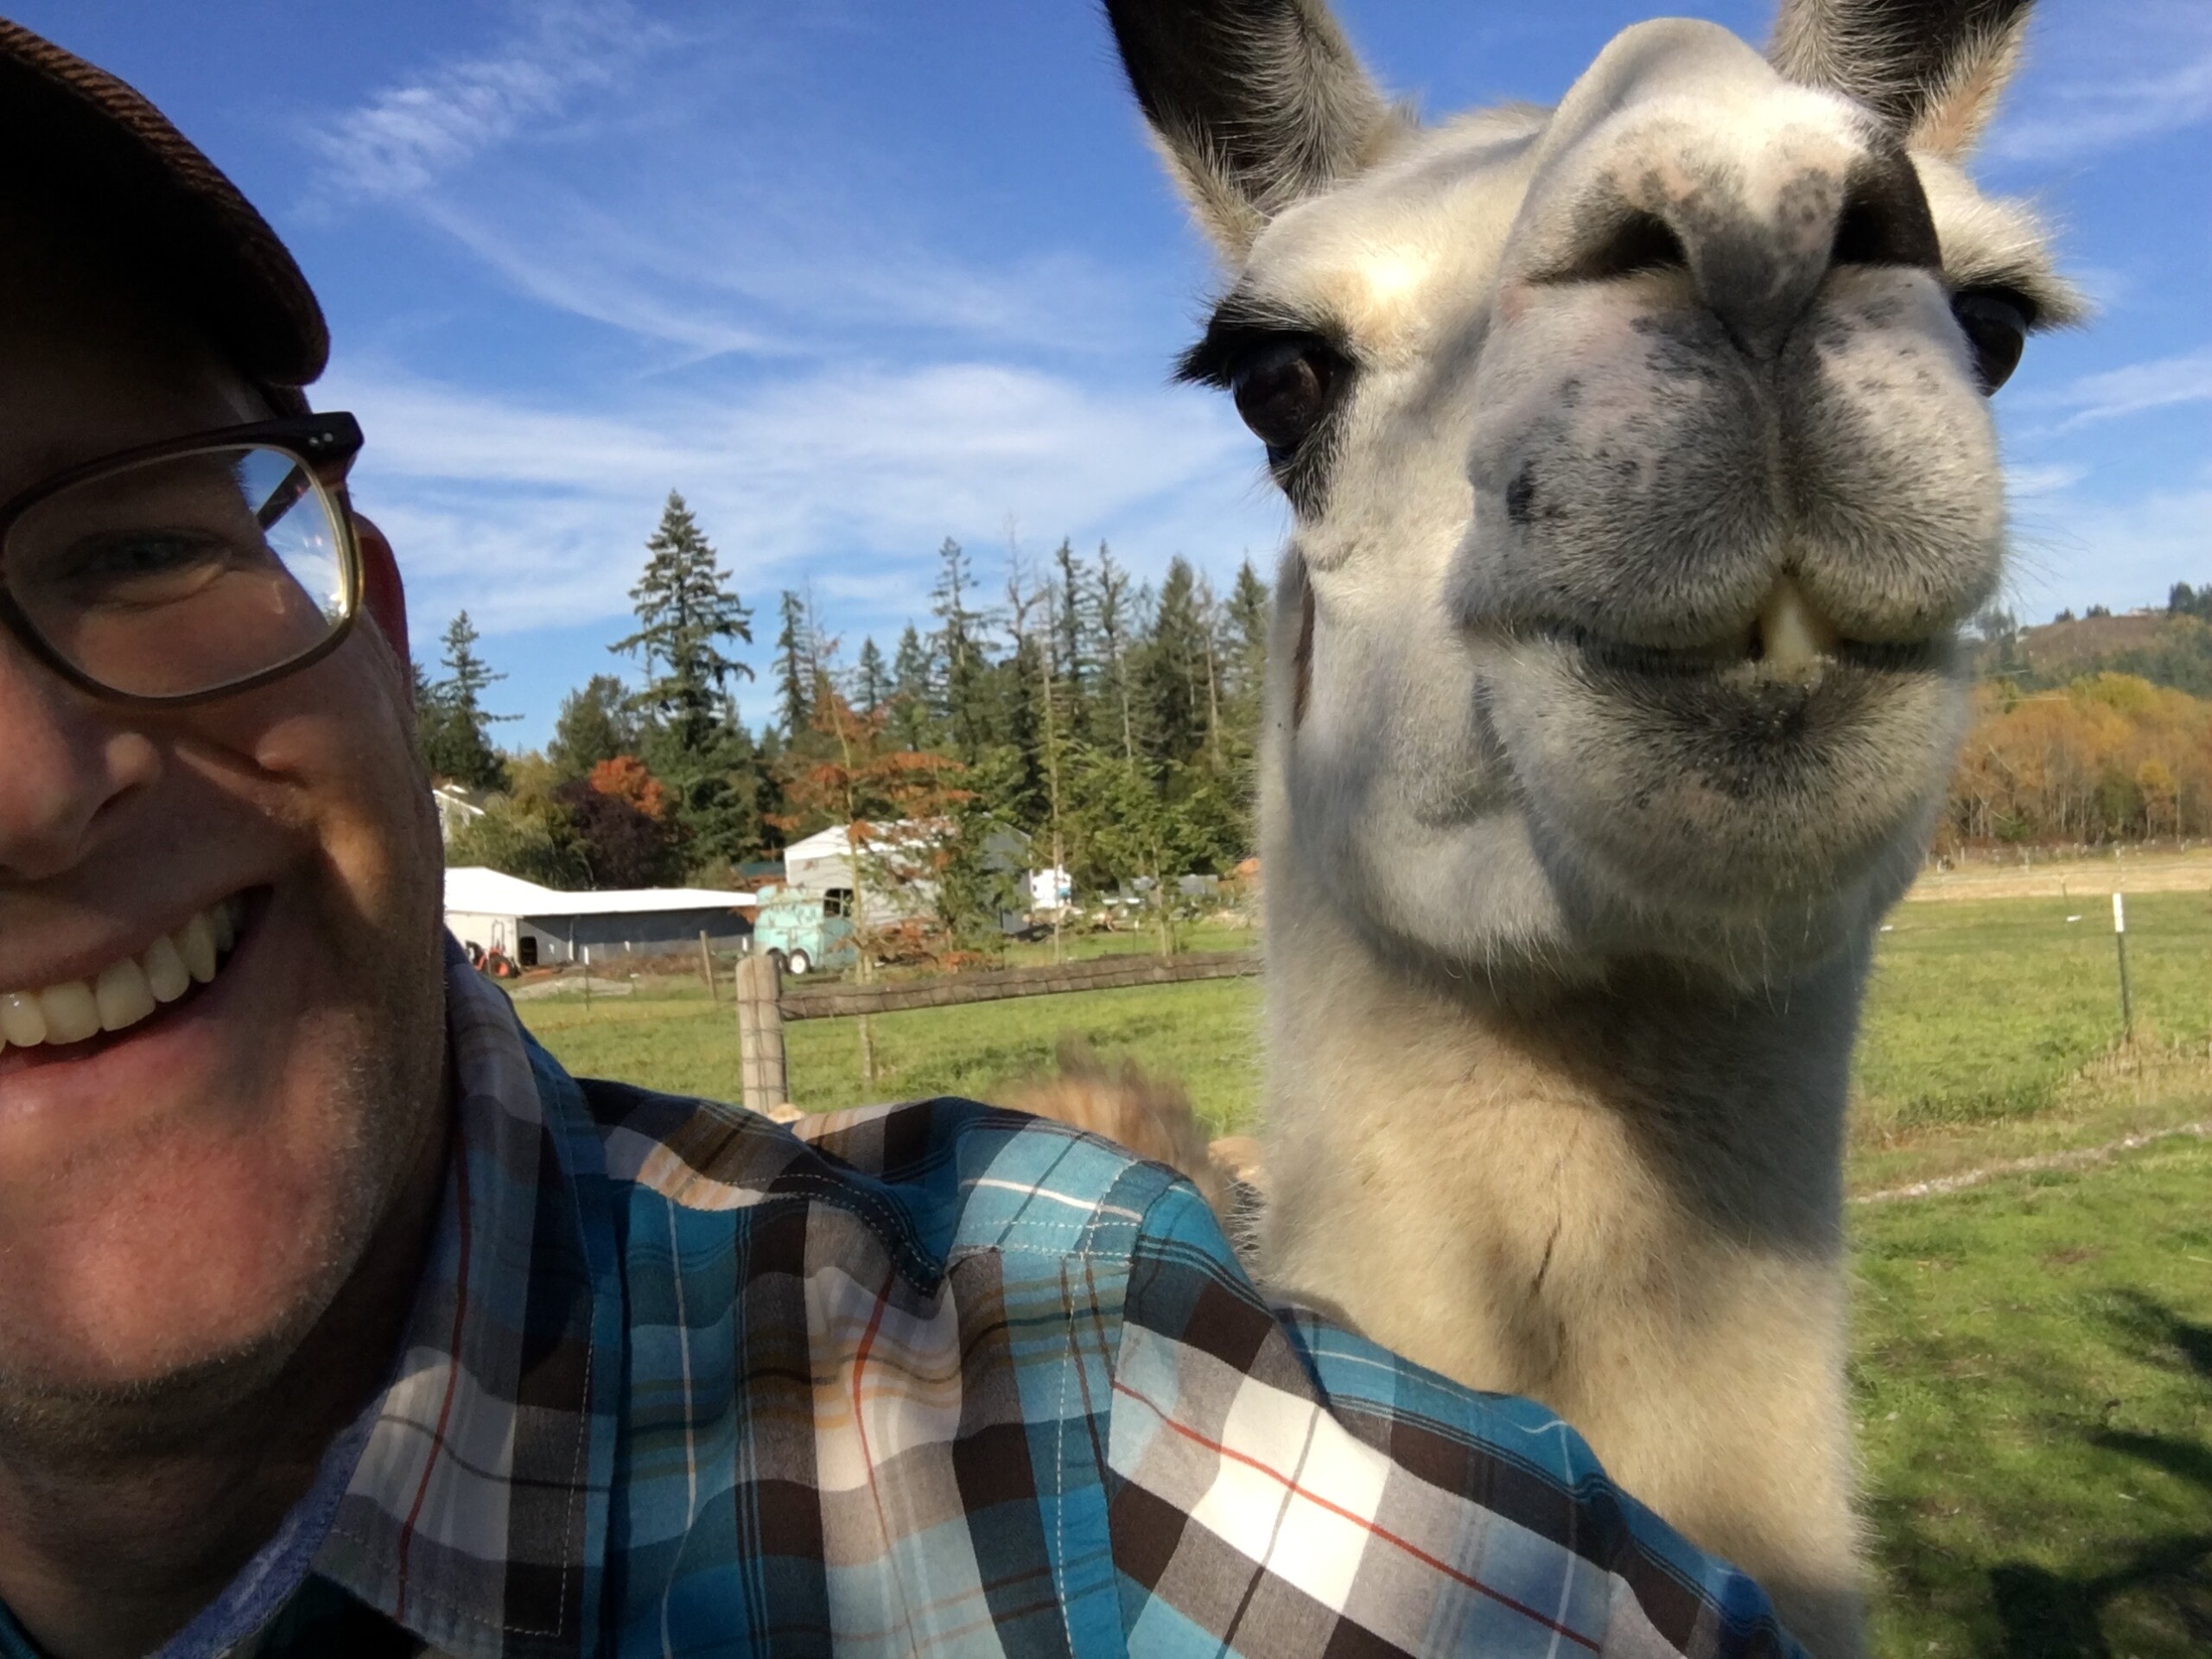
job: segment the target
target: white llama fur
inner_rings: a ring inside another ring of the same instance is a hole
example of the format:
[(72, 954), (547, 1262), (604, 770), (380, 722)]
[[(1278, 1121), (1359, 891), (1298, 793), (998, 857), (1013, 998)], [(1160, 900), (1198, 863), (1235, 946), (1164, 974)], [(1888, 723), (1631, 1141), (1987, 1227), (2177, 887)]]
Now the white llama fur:
[[(1306, 334), (1345, 365), (1330, 414), (1274, 466), (1297, 512), (1278, 582), (1262, 798), (1268, 949), (1265, 1277), (1281, 1293), (1334, 1307), (1382, 1342), (1469, 1383), (1539, 1397), (1578, 1427), (1630, 1491), (1766, 1584), (1794, 1631), (1825, 1659), (1861, 1651), (1861, 1572), (1846, 1394), (1840, 1166), (1847, 1063), (1874, 925), (1917, 868), (1964, 718), (1955, 630), (1997, 584), (2005, 521), (1994, 431), (1952, 295), (1986, 285), (2024, 296), (2043, 327), (2079, 314), (2026, 208), (1982, 198), (1958, 166), (2018, 54), (2026, 0), (1786, 0), (1773, 62), (1713, 24), (1656, 21), (1616, 37), (1554, 111), (1508, 108), (1423, 127), (1374, 87), (1319, 0), (1106, 0), (1131, 80), (1168, 164), (1228, 268), (1224, 301), (1189, 371), (1226, 383), (1251, 341)], [(1676, 239), (1672, 258), (1610, 256), (1624, 227), (1658, 219)], [(1878, 255), (1835, 253), (1850, 223), (1873, 224)], [(1814, 646), (1756, 652), (1797, 616)]]

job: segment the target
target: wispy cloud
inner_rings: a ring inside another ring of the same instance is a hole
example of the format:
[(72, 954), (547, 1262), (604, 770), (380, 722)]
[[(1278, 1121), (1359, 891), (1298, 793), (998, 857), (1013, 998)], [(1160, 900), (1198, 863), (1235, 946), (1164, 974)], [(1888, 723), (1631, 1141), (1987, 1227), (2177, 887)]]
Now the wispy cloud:
[(2038, 96), (2001, 123), (1988, 148), (2005, 161), (2044, 162), (2073, 158), (2212, 120), (2212, 11), (2199, 0), (2100, 0), (2051, 22), (2036, 41), (2035, 61), (2052, 66), (2052, 73), (2035, 82)]
[(2144, 412), (2212, 401), (2212, 345), (2179, 355), (2128, 365), (2086, 375), (2064, 386), (2041, 392), (2024, 405), (2066, 412), (2052, 431), (2063, 433)]
[(618, 86), (668, 39), (665, 33), (639, 17), (626, 0), (543, 0), (518, 11), (518, 27), (487, 54), (440, 61), (375, 94), (310, 136), (324, 163), (321, 188), (340, 194), (387, 200), (418, 196), (459, 168), (536, 122), (558, 118), (583, 92)]
[(2018, 531), (2022, 556), (2015, 561), (2012, 586), (2020, 607), (2034, 614), (2064, 605), (2078, 609), (2100, 602), (2117, 608), (2161, 601), (2175, 580), (2201, 582), (2212, 575), (2212, 543), (2207, 541), (2205, 525), (2212, 521), (2212, 469), (2200, 469), (2195, 476), (2131, 499), (2104, 499), (2075, 493), (2038, 501)]
[(320, 162), (308, 206), (322, 215), (372, 207), (401, 212), (461, 247), (509, 289), (550, 308), (621, 330), (658, 351), (650, 366), (667, 367), (729, 353), (779, 356), (845, 350), (914, 331), (1016, 351), (1084, 351), (1128, 343), (1126, 287), (1089, 261), (1048, 250), (963, 257), (934, 245), (916, 180), (902, 189), (899, 158), (855, 149), (846, 135), (820, 131), (802, 92), (783, 84), (806, 59), (792, 41), (835, 24), (829, 14), (760, 17), (690, 35), (640, 18), (627, 0), (556, 0), (531, 10), (488, 53), (432, 61), (306, 135)]
[(2054, 494), (2072, 488), (2088, 476), (2090, 469), (2085, 465), (2072, 463), (2008, 466), (2005, 475), (2008, 495), (2015, 500)]
[(995, 548), (1011, 519), (1041, 537), (1110, 536), (1140, 569), (1155, 569), (1179, 550), (1222, 569), (1249, 548), (1261, 554), (1280, 536), (1280, 508), (1255, 488), (1252, 446), (1226, 411), (1181, 388), (1098, 388), (1035, 371), (964, 362), (899, 370), (836, 368), (801, 374), (718, 401), (662, 397), (612, 416), (534, 407), (393, 372), (341, 372), (328, 391), (361, 415), (371, 443), (356, 474), (359, 502), (394, 537), (422, 615), (465, 607), (492, 632), (577, 624), (621, 615), (662, 499), (673, 485), (694, 504), (747, 597), (810, 580), (865, 626), (925, 608), (929, 561), (944, 535)]

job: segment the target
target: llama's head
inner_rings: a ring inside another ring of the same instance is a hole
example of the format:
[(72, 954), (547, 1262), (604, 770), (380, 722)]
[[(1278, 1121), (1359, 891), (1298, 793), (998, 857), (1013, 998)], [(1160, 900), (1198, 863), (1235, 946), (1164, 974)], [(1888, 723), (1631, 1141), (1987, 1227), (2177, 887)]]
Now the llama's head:
[(1223, 295), (1185, 372), (1232, 391), (1296, 517), (1281, 579), (1265, 797), (1269, 859), (1394, 954), (1497, 974), (1537, 963), (1586, 974), (1614, 957), (1659, 955), (1751, 980), (1808, 963), (1859, 937), (1913, 872), (1939, 804), (1965, 707), (1955, 632), (1998, 582), (2005, 520), (1988, 400), (2032, 332), (2076, 313), (2024, 208), (1981, 196), (1958, 167), (2015, 58), (2028, 0), (1787, 0), (1770, 57), (1710, 23), (1657, 21), (1617, 36), (1553, 111), (1513, 106), (1423, 127), (1377, 92), (1318, 0), (1107, 0), (1126, 67), (1171, 168), (1229, 268)]

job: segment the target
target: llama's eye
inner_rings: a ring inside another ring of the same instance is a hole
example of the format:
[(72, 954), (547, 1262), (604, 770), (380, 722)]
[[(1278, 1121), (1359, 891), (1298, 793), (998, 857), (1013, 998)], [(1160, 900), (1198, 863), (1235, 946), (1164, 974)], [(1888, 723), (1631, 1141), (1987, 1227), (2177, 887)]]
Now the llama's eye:
[(1974, 353), (1978, 374), (1986, 394), (1993, 393), (2008, 380), (2020, 359), (2034, 313), (2033, 303), (2008, 289), (1982, 289), (1964, 290), (1953, 297), (1952, 308)]
[(1271, 459), (1281, 459), (1298, 448), (1328, 411), (1342, 373), (1343, 359), (1322, 340), (1308, 336), (1293, 336), (1269, 341), (1251, 349), (1236, 366), (1230, 383), (1239, 414), (1267, 447)]

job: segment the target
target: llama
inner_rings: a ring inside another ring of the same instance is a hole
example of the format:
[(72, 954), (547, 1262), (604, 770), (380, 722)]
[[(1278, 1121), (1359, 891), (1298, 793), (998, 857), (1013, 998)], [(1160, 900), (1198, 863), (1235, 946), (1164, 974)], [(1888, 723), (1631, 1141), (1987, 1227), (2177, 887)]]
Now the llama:
[(1623, 1482), (1694, 1539), (1759, 1576), (1800, 1638), (1828, 1659), (1861, 1650), (1861, 1591), (1846, 1401), (1840, 1168), (1847, 1064), (1876, 923), (1913, 875), (1940, 803), (1967, 702), (1955, 631), (1999, 582), (2005, 512), (1988, 399), (2032, 332), (2079, 314), (2026, 208), (1982, 196), (1960, 168), (2018, 54), (2028, 0), (1786, 0), (1769, 55), (1702, 22), (1654, 21), (1620, 34), (1552, 110), (1509, 106), (1425, 126), (1376, 90), (1319, 0), (1106, 0), (1142, 114), (1228, 278), (1183, 375), (1231, 391), (1294, 515), (1277, 587), (1261, 801), (1268, 905), (1265, 1279), (1447, 1375), (1541, 1399), (1584, 1433)]

